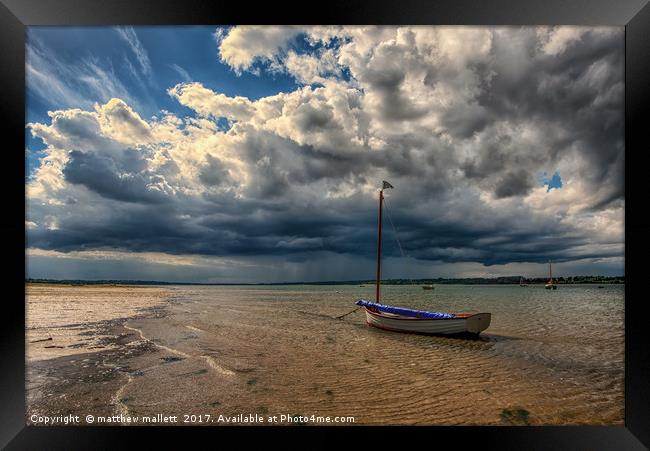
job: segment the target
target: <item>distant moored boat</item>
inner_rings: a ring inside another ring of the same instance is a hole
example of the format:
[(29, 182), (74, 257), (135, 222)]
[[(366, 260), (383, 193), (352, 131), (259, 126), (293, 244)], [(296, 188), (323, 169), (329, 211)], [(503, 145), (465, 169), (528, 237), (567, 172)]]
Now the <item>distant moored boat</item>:
[(550, 278), (548, 282), (545, 286), (545, 289), (551, 289), (556, 290), (557, 288), (557, 284), (553, 281), (552, 274), (551, 262), (549, 260), (549, 274)]

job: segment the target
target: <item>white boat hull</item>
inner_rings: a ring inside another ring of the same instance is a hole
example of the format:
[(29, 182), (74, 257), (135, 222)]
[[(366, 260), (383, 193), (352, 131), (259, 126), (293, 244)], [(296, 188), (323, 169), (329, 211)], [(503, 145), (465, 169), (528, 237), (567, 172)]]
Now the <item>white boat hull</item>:
[(460, 318), (440, 319), (417, 318), (404, 316), (381, 312), (372, 312), (366, 309), (366, 321), (370, 326), (393, 331), (417, 333), (430, 334), (454, 334), (469, 333), (478, 334), (489, 327), (491, 319), (491, 313), (479, 313), (465, 316)]

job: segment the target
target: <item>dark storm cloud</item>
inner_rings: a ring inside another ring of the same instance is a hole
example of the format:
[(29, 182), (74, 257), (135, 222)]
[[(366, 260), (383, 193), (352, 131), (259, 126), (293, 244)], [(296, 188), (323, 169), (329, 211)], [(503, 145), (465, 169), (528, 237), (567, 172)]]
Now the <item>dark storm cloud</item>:
[(396, 68), (383, 68), (379, 70), (368, 69), (362, 76), (362, 79), (370, 85), (381, 98), (380, 113), (384, 119), (400, 121), (416, 119), (426, 114), (426, 109), (413, 106), (406, 98), (402, 90), (402, 84), (405, 78), (404, 69)]
[(533, 185), (530, 175), (524, 170), (520, 170), (518, 171), (512, 171), (507, 173), (498, 181), (495, 189), (495, 193), (498, 198), (503, 198), (515, 196), (519, 196), (527, 194), (533, 186)]
[[(606, 187), (604, 196), (612, 200), (621, 199), (623, 195), (623, 163), (624, 139), (623, 106), (623, 67), (624, 43), (621, 32), (598, 33), (587, 30), (579, 44), (572, 45), (558, 55), (540, 55), (534, 51), (538, 44), (532, 31), (521, 30), (517, 33), (496, 35), (493, 42), (495, 57), (514, 66), (498, 70), (490, 80), (489, 89), (484, 89), (478, 99), (480, 104), (490, 112), (492, 121), (514, 121), (524, 118), (534, 121), (541, 127), (556, 125), (566, 129), (568, 136), (558, 136), (551, 132), (545, 135), (543, 140), (537, 143), (538, 151), (555, 159), (573, 150), (579, 151), (581, 157), (590, 163), (582, 176), (596, 184)], [(512, 50), (512, 35), (518, 39), (523, 51), (518, 59)]]
[(510, 136), (498, 136), (493, 139), (486, 140), (481, 149), (480, 153), (477, 158), (463, 162), (461, 168), (467, 177), (471, 179), (481, 179), (490, 178), (495, 174), (505, 171), (508, 166), (508, 147), (510, 147), (512, 140)]
[[(419, 215), (409, 215), (408, 212), (398, 211), (394, 216), (400, 215), (398, 237), (407, 256), (423, 260), (454, 262), (479, 261), (486, 265), (504, 264), (510, 262), (526, 262), (567, 261), (573, 259), (566, 254), (567, 249), (588, 244), (590, 239), (572, 234), (569, 228), (556, 226), (551, 221), (536, 224), (528, 229), (515, 230), (510, 227), (507, 221), (492, 221), (484, 219), (482, 223), (451, 223), (433, 216), (428, 220)], [(395, 240), (395, 233), (388, 223), (384, 229), (385, 239), (384, 254), (396, 257), (402, 256)], [(613, 256), (618, 255), (617, 251), (605, 252), (602, 256)], [(601, 251), (589, 253), (589, 257), (597, 257)], [(367, 248), (374, 249), (373, 244), (368, 243)], [(367, 232), (371, 235), (375, 231), (369, 228)]]
[(317, 109), (307, 104), (303, 104), (296, 110), (297, 121), (297, 125), (303, 130), (310, 132), (326, 128), (335, 128), (336, 124), (333, 123), (334, 117), (330, 108)]
[(135, 151), (127, 150), (123, 153), (124, 159), (119, 161), (109, 157), (99, 155), (93, 152), (84, 153), (79, 151), (70, 151), (69, 160), (63, 171), (64, 179), (70, 183), (83, 185), (90, 190), (106, 198), (128, 202), (159, 203), (167, 201), (166, 196), (161, 192), (148, 188), (148, 184), (156, 181), (160, 177), (146, 172), (146, 164)]
[[(30, 230), (28, 244), (32, 247), (63, 251), (99, 248), (108, 248), (140, 252), (162, 252), (179, 255), (190, 254), (223, 256), (290, 255), (317, 249), (343, 254), (372, 257), (376, 250), (376, 210), (369, 208), (346, 217), (324, 215), (320, 207), (283, 210), (280, 218), (274, 213), (262, 214), (257, 210), (250, 214), (229, 215), (208, 219), (182, 217), (170, 209), (140, 206), (136, 209), (112, 209), (110, 217), (98, 222), (82, 220), (74, 222), (63, 221), (58, 230)], [(563, 235), (566, 231), (551, 228), (543, 232), (532, 230), (509, 235), (501, 224), (465, 224), (457, 222), (410, 220), (406, 212), (395, 210), (390, 213), (397, 224), (399, 237), (407, 256), (419, 259), (447, 262), (479, 261), (487, 265), (520, 262), (564, 261), (570, 258), (562, 253), (567, 249), (588, 243), (584, 237)], [(384, 231), (384, 256), (401, 257), (394, 232), (386, 220)], [(483, 243), (482, 239), (489, 239), (496, 236), (506, 237), (498, 243)], [(601, 257), (619, 254), (598, 252), (585, 254), (591, 257)]]
[[(321, 205), (308, 208), (286, 206), (281, 212), (264, 209), (263, 203), (251, 208), (247, 214), (234, 202), (226, 208), (219, 208), (212, 217), (207, 217), (209, 210), (204, 205), (194, 218), (181, 217), (180, 213), (187, 213), (188, 209), (179, 210), (168, 206), (135, 205), (131, 207), (115, 205), (109, 217), (96, 221), (78, 220), (61, 222), (59, 230), (38, 230), (30, 233), (29, 244), (34, 247), (64, 251), (103, 247), (140, 252), (162, 252), (181, 255), (185, 254), (251, 256), (259, 255), (276, 256), (288, 256), (316, 250), (325, 250), (336, 253), (372, 257), (376, 250), (376, 205), (364, 205), (356, 211), (353, 205), (331, 203), (324, 212)], [(571, 235), (570, 230), (554, 226), (551, 221), (528, 230), (508, 231), (507, 221), (453, 222), (446, 220), (440, 212), (432, 211), (428, 217), (412, 213), (403, 208), (394, 209), (389, 212), (399, 229), (398, 235), (407, 256), (423, 260), (450, 262), (479, 261), (487, 265), (520, 262), (566, 261), (570, 258), (562, 252), (572, 247), (588, 244), (584, 237)], [(401, 257), (393, 227), (386, 221), (384, 231), (384, 256)], [(585, 255), (596, 257), (616, 254), (616, 252), (593, 252)], [(502, 238), (497, 242), (488, 242), (496, 236)]]
[(442, 117), (442, 124), (456, 136), (464, 138), (469, 138), (476, 133), (484, 129), (490, 122), (491, 117), (487, 109), (480, 105), (474, 104), (461, 109), (451, 109)]
[(205, 185), (212, 186), (217, 186), (225, 184), (232, 180), (227, 169), (220, 160), (210, 155), (206, 157), (207, 164), (202, 167), (199, 173), (199, 178)]
[(347, 152), (340, 152), (324, 146), (304, 145), (299, 145), (290, 140), (267, 133), (258, 133), (253, 135), (238, 148), (240, 157), (247, 162), (251, 171), (255, 175), (247, 189), (248, 197), (254, 199), (278, 198), (304, 185), (308, 185), (326, 179), (334, 182), (351, 176), (360, 182), (363, 178), (363, 174), (358, 174), (371, 163), (369, 153)]
[(77, 116), (73, 119), (64, 117), (58, 117), (53, 122), (60, 133), (73, 140), (78, 140), (82, 142), (96, 142), (98, 137), (100, 134), (100, 127), (95, 118), (81, 115), (82, 116)]

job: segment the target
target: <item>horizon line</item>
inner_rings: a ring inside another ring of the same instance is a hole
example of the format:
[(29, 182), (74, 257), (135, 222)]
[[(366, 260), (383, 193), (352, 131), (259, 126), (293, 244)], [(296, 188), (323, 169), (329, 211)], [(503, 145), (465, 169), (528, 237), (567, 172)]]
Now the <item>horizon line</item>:
[[(304, 281), (290, 282), (286, 281), (278, 282), (199, 282), (177, 281), (144, 280), (138, 279), (75, 279), (33, 278), (28, 277), (24, 279), (26, 283), (45, 283), (49, 282), (62, 283), (87, 283), (106, 284), (110, 283), (125, 284), (148, 284), (153, 285), (157, 284), (166, 285), (262, 285), (299, 285), (322, 284), (343, 284), (376, 283), (375, 279), (324, 280), (320, 281)], [(520, 275), (513, 275), (509, 276), (481, 277), (445, 277), (412, 279), (408, 278), (398, 278), (382, 279), (382, 282), (408, 281), (412, 283), (404, 283), (400, 285), (415, 285), (437, 280), (442, 281), (477, 280), (489, 281), (512, 280), (513, 285), (519, 283), (521, 278), (528, 281), (546, 280), (546, 276), (538, 277), (530, 277), (526, 278)], [(603, 275), (587, 275), (555, 276), (556, 280), (565, 280), (569, 278), (597, 278), (608, 280), (625, 278), (624, 274), (622, 275), (609, 276)]]

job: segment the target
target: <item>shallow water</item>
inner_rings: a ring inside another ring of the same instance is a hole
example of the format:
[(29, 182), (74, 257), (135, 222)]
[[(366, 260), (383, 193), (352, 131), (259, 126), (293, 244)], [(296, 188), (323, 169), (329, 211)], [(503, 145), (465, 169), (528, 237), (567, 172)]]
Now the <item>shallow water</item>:
[[(423, 290), (418, 286), (384, 286), (383, 303), (426, 310), (492, 312), (492, 323), (479, 340), (394, 333), (367, 327), (362, 309), (339, 320), (333, 318), (352, 310), (358, 298), (374, 299), (374, 286), (290, 286), (228, 287), (172, 287), (166, 303), (169, 314), (166, 318), (130, 320), (127, 326), (158, 346), (159, 352), (181, 357), (160, 362), (160, 358), (129, 362), (131, 370), (141, 368), (142, 377), (129, 378), (129, 384), (119, 392), (130, 400), (119, 407), (133, 413), (208, 411), (214, 414), (274, 413), (278, 414), (352, 415), (359, 424), (623, 424), (624, 399), (624, 288), (620, 286), (561, 286), (554, 292), (541, 287), (436, 285), (435, 290)], [(178, 376), (186, 374), (194, 375), (188, 381)]]

